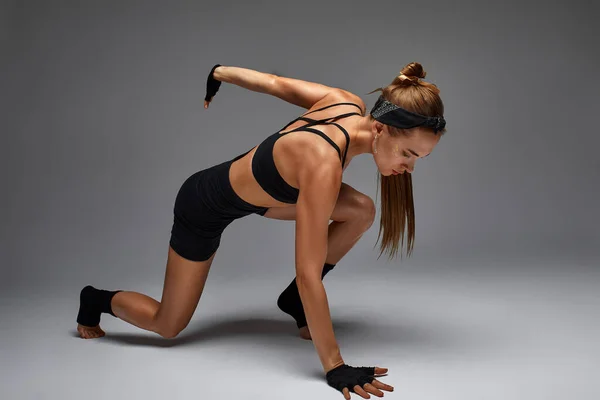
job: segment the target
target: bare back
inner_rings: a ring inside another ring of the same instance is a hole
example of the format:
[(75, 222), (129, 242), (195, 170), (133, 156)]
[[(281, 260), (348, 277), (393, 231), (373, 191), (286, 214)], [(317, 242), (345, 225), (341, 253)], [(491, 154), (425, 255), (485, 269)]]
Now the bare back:
[[(298, 131), (287, 134), (278, 139), (273, 148), (273, 160), (278, 171), (282, 178), (291, 186), (299, 189), (297, 178), (297, 172), (306, 158), (307, 152), (322, 152), (338, 159), (339, 155), (334, 148), (321, 137), (304, 131)], [(264, 191), (255, 178), (252, 169), (252, 161), (258, 145), (232, 164), (229, 175), (232, 187), (239, 197), (251, 204), (263, 207), (283, 207), (290, 206), (290, 204), (279, 201)], [(325, 124), (313, 125), (342, 149), (346, 146), (346, 136), (336, 126)], [(357, 107), (349, 105), (341, 105), (314, 112), (309, 116), (316, 120), (328, 119), (349, 111), (357, 111)], [(333, 104), (348, 101), (348, 98), (341, 98), (337, 96), (326, 97), (312, 106), (305, 114)], [(307, 124), (304, 120), (297, 120), (279, 133), (284, 134)], [(338, 121), (337, 124), (349, 131), (355, 116)], [(350, 101), (359, 105), (364, 112), (364, 104), (355, 96)], [(349, 157), (344, 165), (344, 169), (349, 165), (350, 159)]]

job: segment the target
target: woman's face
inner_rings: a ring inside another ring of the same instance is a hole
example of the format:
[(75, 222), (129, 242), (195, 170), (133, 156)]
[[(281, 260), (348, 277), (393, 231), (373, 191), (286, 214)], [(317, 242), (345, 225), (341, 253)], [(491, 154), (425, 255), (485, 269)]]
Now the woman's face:
[[(376, 138), (373, 144), (373, 154), (375, 161), (380, 173), (385, 176), (400, 174), (406, 172), (411, 173), (414, 171), (416, 160), (425, 157), (430, 154), (441, 138), (439, 134), (434, 134), (431, 130), (427, 129), (414, 128), (409, 130), (405, 130), (406, 134), (402, 134), (397, 136), (391, 136), (387, 126), (376, 122)], [(374, 152), (376, 147), (377, 153)]]

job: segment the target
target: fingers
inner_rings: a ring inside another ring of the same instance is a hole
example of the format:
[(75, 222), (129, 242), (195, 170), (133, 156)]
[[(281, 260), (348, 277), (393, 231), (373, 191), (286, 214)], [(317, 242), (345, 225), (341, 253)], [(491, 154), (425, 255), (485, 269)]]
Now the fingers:
[(374, 379), (372, 383), (370, 384), (379, 389), (380, 389), (392, 392), (394, 389), (393, 387), (377, 380), (378, 379)]
[(365, 398), (370, 398), (369, 393), (374, 395), (378, 397), (383, 397), (384, 394), (379, 388), (384, 390), (393, 391), (393, 387), (384, 384), (380, 382), (374, 385), (366, 383), (362, 388), (358, 385), (354, 386), (354, 391), (358, 394)]
[[(374, 375), (369, 375), (373, 379), (371, 383), (366, 383), (361, 387), (360, 383), (353, 387), (353, 392), (365, 399), (370, 399), (370, 394), (374, 395), (378, 397), (384, 397), (383, 391), (388, 391), (390, 392), (395, 391), (393, 387), (377, 380), (374, 376), (379, 376), (386, 375), (389, 368), (375, 367), (369, 371), (364, 373), (369, 374), (374, 370)], [(349, 387), (344, 387), (342, 392), (346, 400), (351, 400), (350, 391)]]
[[(393, 392), (394, 388), (391, 386), (383, 383), (375, 379), (371, 384), (365, 384), (362, 388), (358, 385), (355, 385), (354, 392), (358, 394), (364, 398), (370, 398), (367, 392), (374, 395), (378, 397), (384, 397), (382, 390)], [(344, 390), (348, 390), (346, 387)]]
[(350, 395), (349, 390), (348, 388), (343, 388), (343, 390), (342, 391), (344, 396), (346, 400), (350, 400), (351, 399)]
[(354, 392), (366, 399), (369, 399), (370, 397), (368, 393), (361, 387), (359, 385), (355, 385), (354, 388)]
[(383, 397), (384, 395), (384, 393), (373, 385), (368, 383), (364, 385), (364, 389), (368, 392), (378, 397)]
[(205, 101), (204, 103), (204, 107), (206, 110), (209, 106), (210, 101), (209, 103), (209, 101)]

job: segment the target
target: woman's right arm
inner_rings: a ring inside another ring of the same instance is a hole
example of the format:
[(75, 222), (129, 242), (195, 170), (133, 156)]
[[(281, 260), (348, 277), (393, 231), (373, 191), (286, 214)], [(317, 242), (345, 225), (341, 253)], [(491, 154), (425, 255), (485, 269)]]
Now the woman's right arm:
[(315, 104), (327, 96), (334, 93), (349, 93), (341, 89), (330, 87), (317, 83), (279, 76), (250, 69), (230, 66), (220, 66), (215, 69), (213, 76), (216, 80), (233, 84), (253, 91), (272, 95), (290, 103), (304, 108), (309, 109)]
[(338, 366), (344, 364), (333, 330), (326, 293), (321, 279), (321, 275), (327, 252), (327, 240), (330, 217), (335, 205), (341, 184), (342, 170), (338, 159), (329, 155), (327, 160), (324, 156), (313, 153), (306, 158), (298, 172), (299, 194), (296, 210), (296, 279), (299, 293), (305, 313), (312, 340), (324, 369), (325, 373)]

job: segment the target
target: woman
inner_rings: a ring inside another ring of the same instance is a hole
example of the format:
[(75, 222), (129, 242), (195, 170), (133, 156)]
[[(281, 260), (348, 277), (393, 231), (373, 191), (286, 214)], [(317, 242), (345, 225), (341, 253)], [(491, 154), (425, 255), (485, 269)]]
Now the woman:
[(382, 94), (369, 115), (365, 115), (365, 104), (358, 96), (341, 89), (241, 68), (216, 65), (209, 74), (205, 102), (206, 110), (223, 81), (258, 92), (269, 94), (310, 110), (266, 139), (258, 146), (231, 160), (195, 173), (184, 182), (177, 195), (161, 303), (137, 292), (99, 290), (87, 285), (81, 292), (77, 329), (83, 339), (105, 336), (99, 325), (101, 312), (108, 313), (143, 329), (155, 332), (166, 338), (173, 338), (187, 326), (198, 304), (223, 231), (232, 221), (254, 213), (270, 218), (296, 221), (296, 277), (278, 299), (278, 306), (295, 319), (303, 338), (312, 340), (320, 358), (329, 384), (341, 391), (348, 400), (352, 391), (367, 399), (367, 392), (379, 396), (393, 388), (373, 378), (388, 371), (384, 368), (351, 367), (344, 363), (335, 339), (322, 279), (353, 246), (374, 221), (375, 207), (372, 199), (342, 182), (343, 171), (356, 155), (372, 154), (381, 176), (381, 254), (385, 251), (393, 258), (404, 243), (405, 227), (408, 235), (407, 250), (411, 254), (414, 237), (414, 219), (411, 179), (416, 160), (430, 154), (444, 132), (443, 105), (436, 85), (420, 80), (426, 76), (420, 63), (409, 63), (388, 87), (378, 89)]

